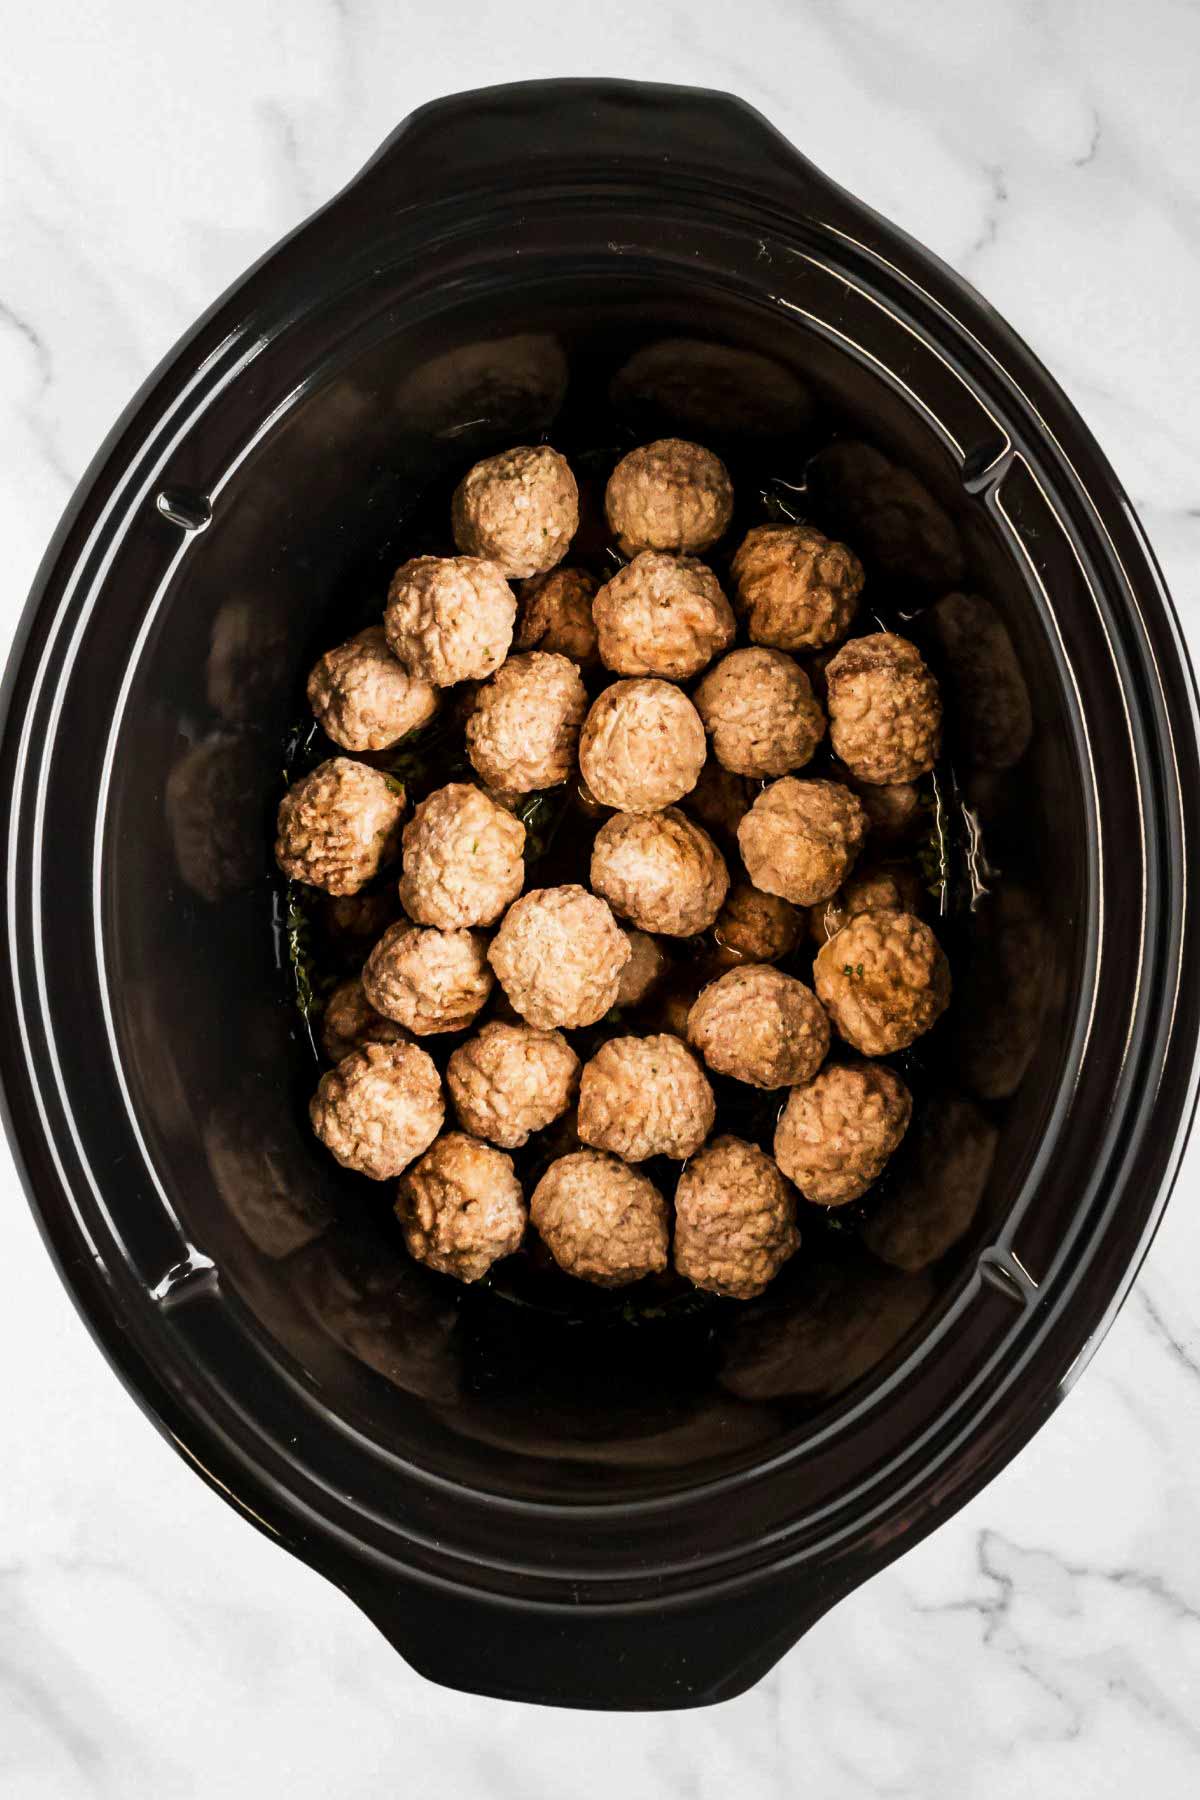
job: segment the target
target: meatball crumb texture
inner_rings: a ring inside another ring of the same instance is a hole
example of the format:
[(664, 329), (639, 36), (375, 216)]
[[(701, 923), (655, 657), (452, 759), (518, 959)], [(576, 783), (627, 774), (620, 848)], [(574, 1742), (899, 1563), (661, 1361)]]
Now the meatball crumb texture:
[(731, 562), (735, 608), (744, 619), (752, 642), (790, 651), (818, 650), (845, 637), (854, 618), (865, 579), (862, 566), (852, 549), (807, 526), (767, 524), (750, 529)]
[(649, 815), (619, 814), (607, 821), (596, 835), (591, 858), (591, 884), (615, 911), (642, 931), (674, 937), (690, 937), (708, 929), (714, 923), (726, 896), (729, 879), (725, 861), (710, 837), (676, 808)]
[(714, 934), (718, 948), (718, 961), (731, 966), (747, 963), (773, 963), (788, 955), (799, 943), (805, 916), (781, 897), (765, 893), (747, 882), (738, 882), (731, 888), (715, 923)]
[(400, 782), (349, 758), (337, 757), (324, 762), (290, 787), (279, 808), (275, 849), (276, 862), (285, 875), (337, 895), (354, 894), (394, 858), (399, 846), (405, 794)]
[(437, 1068), (424, 1050), (408, 1041), (390, 1044), (370, 1043), (351, 1053), (322, 1077), (309, 1108), (314, 1132), (342, 1165), (377, 1180), (393, 1180), (434, 1141), (442, 1126), (445, 1111)]
[(756, 887), (799, 905), (814, 905), (834, 894), (846, 878), (867, 836), (867, 819), (863, 807), (849, 789), (835, 782), (784, 777), (762, 791), (738, 826), (738, 843), (750, 879)]
[(520, 892), (524, 882), (524, 825), (479, 789), (465, 783), (452, 783), (435, 791), (419, 804), (403, 833), (403, 870), (399, 885), (400, 898), (409, 917), (418, 923), (449, 930), (491, 925)]
[(467, 752), (473, 767), (487, 785), (505, 793), (522, 794), (537, 789), (561, 785), (573, 770), (580, 730), (587, 708), (587, 694), (575, 663), (563, 655), (535, 652), (511, 656), (479, 692), (466, 726)]
[(745, 1301), (760, 1295), (799, 1246), (795, 1193), (774, 1162), (758, 1148), (730, 1135), (718, 1138), (690, 1161), (679, 1181), (675, 1197), (674, 1265), (677, 1271), (701, 1289)]
[(401, 920), (389, 928), (372, 951), (361, 975), (366, 1000), (383, 1016), (396, 1021), (418, 1036), (462, 1030), (470, 1024), (489, 998), (494, 979), (486, 957), (486, 941), (481, 932), (420, 927)]
[(729, 970), (703, 990), (692, 1007), (687, 1020), (687, 1036), (712, 1070), (757, 1087), (771, 1089), (808, 1082), (824, 1062), (831, 1041), (828, 1017), (815, 995), (800, 981), (764, 964)]
[(557, 569), (521, 583), (518, 592), (518, 613), (513, 643), (518, 651), (536, 650), (567, 656), (581, 666), (591, 666), (597, 659), (597, 636), (592, 609), (598, 582), (583, 569)]
[(317, 722), (332, 741), (348, 751), (363, 752), (386, 750), (433, 719), (439, 704), (439, 693), (430, 683), (409, 673), (391, 652), (382, 626), (369, 628), (323, 655), (307, 679), (307, 698)]
[(942, 708), (938, 684), (913, 643), (895, 634), (882, 632), (851, 640), (835, 656), (826, 669), (831, 744), (837, 756), (863, 781), (889, 784), (911, 782), (932, 770), (940, 749)]
[(884, 1056), (904, 1048), (932, 1027), (950, 1002), (951, 982), (948, 962), (931, 929), (912, 914), (894, 909), (860, 913), (819, 950), (815, 964), (815, 989), (841, 1036), (865, 1056)]
[(790, 656), (768, 648), (734, 650), (709, 671), (695, 691), (694, 702), (719, 762), (728, 770), (750, 777), (780, 776), (809, 762), (825, 732), (825, 718), (806, 674)]
[(592, 605), (600, 658), (608, 669), (626, 676), (654, 676), (681, 681), (696, 674), (733, 641), (736, 627), (733, 613), (714, 573), (693, 558), (644, 550), (600, 588)]
[(532, 1222), (558, 1266), (567, 1273), (602, 1287), (619, 1287), (666, 1270), (668, 1258), (668, 1207), (652, 1181), (615, 1157), (589, 1149), (568, 1155), (553, 1162), (534, 1190), (529, 1207)]
[(452, 1053), (446, 1069), (447, 1083), (461, 1127), (476, 1137), (485, 1138), (505, 1149), (517, 1149), (569, 1109), (578, 1083), (579, 1059), (561, 1033), (500, 1021), (490, 1021), (474, 1036)]
[(705, 729), (693, 704), (676, 686), (659, 679), (622, 680), (605, 689), (593, 704), (584, 723), (579, 746), (580, 770), (591, 794), (604, 805), (629, 813), (651, 813), (673, 804), (694, 786), (706, 759)]
[(906, 863), (891, 866), (867, 867), (859, 864), (841, 889), (828, 900), (812, 909), (809, 916), (812, 937), (819, 946), (832, 937), (859, 913), (877, 910), (894, 910), (919, 913), (927, 894), (917, 871)]
[(367, 1042), (386, 1043), (404, 1041), (409, 1034), (399, 1023), (382, 1015), (368, 1000), (360, 976), (354, 976), (340, 983), (329, 996), (321, 1020), (321, 1047), (328, 1060), (335, 1064)]
[(432, 1147), (401, 1179), (396, 1208), (409, 1252), (417, 1261), (467, 1284), (480, 1280), (495, 1262), (517, 1250), (522, 1240), (527, 1216), (522, 1189), (508, 1156), (464, 1133), (453, 1132), (439, 1138)]
[(510, 647), (516, 614), (516, 599), (501, 569), (494, 562), (471, 556), (448, 557), (420, 556), (407, 561), (396, 572), (389, 587), (384, 624), (389, 649), (411, 674), (439, 688), (463, 681), (487, 679), (501, 666)]
[(605, 901), (575, 883), (529, 892), (509, 909), (488, 951), (490, 962), (513, 1008), (530, 1024), (542, 1030), (577, 1028), (596, 1023), (615, 1003), (623, 970), (630, 957), (629, 944)]
[(645, 1037), (615, 1037), (603, 1045), (581, 1071), (578, 1110), (578, 1135), (584, 1143), (636, 1163), (657, 1155), (684, 1161), (704, 1143), (715, 1120), (713, 1092), (696, 1058), (677, 1037), (666, 1033)]
[(727, 530), (733, 511), (733, 487), (724, 464), (711, 451), (682, 439), (662, 439), (629, 452), (615, 467), (607, 485), (604, 503), (608, 522), (626, 556), (648, 549), (696, 555), (713, 545)]
[(889, 1068), (863, 1064), (845, 1064), (826, 1067), (808, 1085), (794, 1087), (777, 1125), (774, 1140), (775, 1160), (808, 1201), (825, 1206), (838, 1206), (862, 1196), (878, 1178), (907, 1131), (912, 1112), (912, 1100), (906, 1085)]
[(460, 482), (452, 500), (452, 524), (456, 546), (466, 554), (491, 560), (506, 576), (528, 578), (550, 571), (564, 559), (579, 522), (578, 488), (566, 458), (548, 446), (513, 448), (477, 463)]

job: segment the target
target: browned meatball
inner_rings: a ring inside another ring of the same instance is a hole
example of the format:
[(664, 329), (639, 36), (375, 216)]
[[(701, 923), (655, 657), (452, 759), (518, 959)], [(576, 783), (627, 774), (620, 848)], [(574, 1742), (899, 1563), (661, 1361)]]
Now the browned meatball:
[(882, 910), (859, 914), (820, 949), (815, 962), (816, 991), (842, 1037), (866, 1056), (883, 1056), (903, 1048), (932, 1027), (949, 1003), (951, 985), (948, 961), (930, 928), (915, 916), (902, 911)]
[(391, 1044), (369, 1043), (351, 1053), (322, 1077), (309, 1108), (313, 1130), (342, 1165), (378, 1180), (394, 1179), (431, 1144), (443, 1125), (444, 1109), (440, 1079), (432, 1059), (416, 1044), (401, 1042)]
[(419, 1036), (460, 1030), (468, 1026), (486, 1002), (494, 983), (486, 955), (487, 944), (482, 932), (423, 928), (401, 920), (389, 928), (370, 954), (361, 975), (367, 1001), (386, 1017), (395, 1020)]
[(835, 770), (835, 777), (855, 792), (866, 812), (872, 837), (881, 844), (892, 844), (911, 834), (921, 814), (922, 797), (920, 788), (913, 782), (887, 783), (866, 782), (842, 765)]
[(911, 1272), (923, 1270), (939, 1259), (970, 1230), (987, 1186), (995, 1156), (998, 1135), (995, 1127), (972, 1103), (955, 1095), (939, 1096), (925, 1107), (914, 1130), (916, 1141), (912, 1169), (882, 1201), (863, 1229), (863, 1241), (875, 1256), (894, 1267)]
[(566, 656), (581, 666), (591, 666), (598, 658), (597, 635), (591, 606), (599, 583), (584, 570), (571, 568), (556, 570), (520, 583), (518, 591), (518, 613), (513, 643), (517, 651), (537, 650)]
[(366, 1042), (386, 1043), (404, 1041), (408, 1034), (401, 1024), (382, 1015), (367, 999), (360, 976), (354, 976), (339, 984), (329, 996), (321, 1020), (321, 1045), (327, 1059), (335, 1064)]
[(655, 939), (641, 930), (624, 931), (630, 950), (630, 958), (622, 973), (616, 1003), (616, 1007), (627, 1009), (637, 1007), (649, 996), (669, 967), (667, 956)]
[(529, 1216), (558, 1266), (568, 1273), (605, 1288), (627, 1285), (667, 1267), (668, 1215), (664, 1198), (647, 1178), (614, 1157), (591, 1150), (569, 1154), (552, 1163), (532, 1194)]
[(880, 783), (910, 782), (933, 769), (940, 748), (942, 707), (937, 683), (914, 644), (892, 633), (880, 632), (849, 641), (826, 668), (831, 745), (837, 755), (861, 780)]
[(547, 445), (511, 449), (477, 463), (460, 482), (452, 501), (452, 521), (456, 545), (464, 554), (491, 560), (506, 576), (527, 578), (547, 572), (563, 560), (579, 522), (578, 488), (567, 460)]
[(789, 954), (799, 942), (803, 926), (803, 915), (787, 901), (759, 890), (747, 882), (737, 882), (730, 890), (714, 926), (714, 936), (719, 948), (718, 961), (725, 966), (736, 966), (745, 963), (772, 963)]
[(399, 898), (393, 882), (384, 887), (351, 895), (328, 896), (321, 904), (322, 927), (339, 956), (362, 959), (389, 924), (396, 920), (400, 912)]
[(955, 593), (945, 596), (926, 615), (933, 626), (950, 679), (959, 740), (974, 766), (1002, 772), (1016, 764), (1028, 747), (1034, 729), (1029, 693), (1008, 631), (995, 608), (978, 596)]
[(652, 815), (618, 814), (603, 825), (595, 838), (591, 861), (591, 885), (620, 914), (642, 930), (674, 937), (688, 937), (708, 929), (717, 917), (728, 888), (728, 873), (722, 856), (709, 836), (673, 807)]
[(591, 794), (604, 805), (626, 812), (650, 813), (670, 805), (694, 787), (706, 755), (704, 728), (692, 702), (674, 685), (657, 679), (618, 681), (601, 693), (587, 715), (580, 738), (579, 755), (581, 772)]
[(721, 843), (731, 848), (735, 847), (737, 828), (751, 804), (755, 791), (750, 781), (722, 767), (710, 750), (695, 785), (680, 801), (681, 808), (700, 823)]
[(680, 439), (663, 439), (629, 452), (616, 466), (606, 488), (605, 507), (609, 524), (626, 556), (650, 549), (694, 555), (704, 551), (723, 535), (732, 516), (733, 488), (721, 459), (700, 446)]
[(509, 1000), (524, 1020), (540, 1029), (575, 1028), (593, 1024), (615, 1004), (622, 972), (631, 955), (628, 943), (605, 901), (573, 883), (529, 892), (511, 907), (489, 949), (488, 957)]
[(521, 1185), (515, 1175), (511, 1158), (461, 1131), (443, 1135), (401, 1179), (395, 1208), (410, 1254), (419, 1262), (468, 1284), (480, 1280), (494, 1263), (519, 1248), (528, 1218)]
[(409, 673), (390, 651), (382, 626), (369, 628), (323, 655), (308, 678), (307, 699), (320, 726), (337, 745), (356, 752), (385, 750), (408, 734), (426, 724), (438, 710), (439, 692), (429, 683)]
[(485, 559), (466, 556), (447, 558), (423, 556), (406, 561), (396, 572), (389, 587), (384, 627), (390, 650), (410, 673), (440, 688), (466, 680), (483, 680), (495, 672), (509, 651), (516, 612), (516, 598), (498, 565)]
[(640, 348), (615, 376), (611, 390), (613, 404), (622, 411), (648, 417), (666, 417), (698, 433), (774, 436), (800, 429), (810, 418), (813, 404), (806, 388), (788, 367), (760, 353), (701, 340), (674, 338)]
[(349, 758), (339, 757), (326, 761), (290, 787), (279, 808), (275, 854), (279, 867), (289, 878), (311, 884), (333, 894), (354, 894), (394, 857), (399, 846), (405, 792), (399, 782)]
[(846, 787), (834, 782), (783, 777), (762, 791), (738, 827), (738, 844), (753, 885), (798, 905), (814, 905), (832, 895), (845, 879), (866, 838), (866, 814), (856, 797)]
[(587, 708), (587, 694), (576, 665), (566, 656), (535, 652), (510, 657), (492, 679), (481, 688), (466, 727), (467, 750), (474, 769), (490, 787), (515, 795), (562, 784), (574, 768), (580, 730)]
[(476, 787), (453, 782), (429, 795), (416, 809), (403, 834), (403, 871), (398, 889), (404, 906), (413, 921), (450, 930), (492, 924), (521, 890), (524, 878), (525, 829), (521, 822)]
[(925, 486), (911, 472), (895, 464), (871, 446), (844, 440), (821, 453), (809, 468), (810, 485), (821, 501), (884, 574), (925, 588), (945, 591), (961, 580), (965, 565), (961, 540), (954, 523)]
[(809, 1201), (826, 1206), (837, 1206), (861, 1196), (877, 1179), (907, 1131), (912, 1112), (912, 1099), (904, 1083), (888, 1068), (865, 1064), (846, 1064), (826, 1067), (809, 1084), (793, 1088), (776, 1128), (773, 1147), (776, 1161)]
[(761, 1294), (799, 1245), (795, 1194), (773, 1161), (758, 1148), (733, 1136), (721, 1136), (692, 1159), (682, 1174), (676, 1190), (673, 1258), (676, 1271), (700, 1288), (743, 1301)]
[(523, 1146), (533, 1132), (542, 1130), (569, 1109), (578, 1083), (579, 1059), (561, 1033), (500, 1021), (491, 1021), (451, 1055), (446, 1069), (447, 1083), (461, 1125), (466, 1131), (511, 1150)]
[(580, 1082), (577, 1129), (581, 1141), (635, 1163), (658, 1155), (684, 1160), (703, 1144), (716, 1118), (713, 1092), (697, 1060), (677, 1037), (665, 1033), (642, 1038), (627, 1036), (609, 1039), (583, 1067)]
[(753, 642), (791, 651), (819, 649), (844, 637), (853, 620), (864, 581), (862, 566), (852, 550), (808, 526), (770, 523), (750, 529), (736, 553), (731, 566), (735, 604)]
[(607, 668), (626, 676), (646, 675), (682, 680), (696, 674), (733, 641), (736, 627), (733, 613), (715, 575), (704, 564), (692, 558), (644, 550), (600, 588), (592, 605), (600, 656)]
[(790, 656), (768, 648), (736, 649), (720, 661), (699, 684), (693, 698), (718, 760), (728, 769), (749, 777), (779, 776), (808, 762), (825, 732), (825, 718), (806, 674)]
[(829, 1052), (830, 1024), (817, 998), (802, 982), (766, 965), (749, 965), (726, 972), (702, 991), (688, 1015), (687, 1036), (713, 1070), (766, 1090), (810, 1081)]
[(813, 907), (809, 916), (812, 937), (819, 946), (832, 937), (858, 913), (876, 910), (896, 910), (919, 913), (926, 898), (926, 890), (917, 871), (908, 865), (898, 864), (879, 867), (857, 867), (841, 889), (826, 901)]

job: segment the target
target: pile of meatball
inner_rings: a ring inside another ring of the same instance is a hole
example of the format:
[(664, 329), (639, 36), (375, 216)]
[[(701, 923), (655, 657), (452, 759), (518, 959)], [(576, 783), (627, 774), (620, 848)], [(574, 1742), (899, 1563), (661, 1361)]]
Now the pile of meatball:
[[(902, 1141), (913, 1107), (904, 1080), (883, 1062), (932, 1027), (950, 999), (949, 966), (905, 871), (859, 859), (909, 822), (940, 747), (939, 687), (914, 643), (884, 630), (853, 636), (865, 574), (853, 550), (803, 523), (758, 524), (736, 546), (725, 585), (702, 558), (730, 534), (735, 495), (724, 463), (701, 445), (672, 438), (634, 449), (617, 463), (603, 495), (607, 526), (621, 554), (606, 582), (567, 561), (580, 519), (578, 484), (565, 457), (546, 445), (513, 449), (474, 465), (452, 498), (453, 556), (415, 556), (394, 573), (382, 621), (325, 654), (311, 673), (307, 694), (317, 722), (342, 751), (293, 784), (279, 807), (276, 859), (287, 877), (350, 898), (395, 864), (402, 915), (381, 932), (360, 972), (330, 996), (322, 1031), (330, 1061), (309, 1108), (314, 1132), (343, 1166), (397, 1186), (396, 1211), (413, 1258), (468, 1283), (521, 1246), (529, 1224), (562, 1271), (610, 1289), (673, 1269), (700, 1288), (742, 1300), (760, 1294), (798, 1247), (797, 1198), (831, 1209), (866, 1193)], [(590, 829), (577, 882), (529, 888), (521, 797), (569, 784)], [(369, 760), (426, 726), (445, 705), (466, 710), (465, 744), (474, 780), (449, 780), (409, 811), (403, 784)], [(697, 993), (664, 999), (659, 1030), (621, 1031), (622, 1014), (647, 1002), (679, 947), (712, 932), (725, 968)], [(773, 1153), (733, 1135), (715, 1135), (714, 1077), (779, 1096)], [(549, 1161), (527, 1195), (510, 1154), (550, 1127), (572, 1148)], [(811, 984), (775, 966), (811, 937), (818, 943)], [(654, 1158), (682, 1164), (671, 1201), (642, 1166)], [(802, 774), (828, 733), (838, 780)], [(440, 1070), (422, 1040), (466, 1032)]]

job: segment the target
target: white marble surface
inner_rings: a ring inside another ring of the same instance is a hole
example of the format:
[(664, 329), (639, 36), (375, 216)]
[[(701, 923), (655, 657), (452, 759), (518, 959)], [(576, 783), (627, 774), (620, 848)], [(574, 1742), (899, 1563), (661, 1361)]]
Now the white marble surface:
[[(57, 1283), (5, 1157), (0, 1172), (0, 1338), (6, 1449), (0, 1492), (0, 1791), (8, 1800), (287, 1795), (289, 1800), (556, 1795), (902, 1797), (913, 1800), (1056, 1800), (1063, 1794), (1184, 1800), (1200, 1791), (1200, 1144), (1140, 1283), (1083, 1383), (1018, 1463), (937, 1536), (835, 1611), (751, 1696), (701, 1714), (600, 1719), (503, 1706), (439, 1691), (409, 1672), (347, 1601), (244, 1525), (159, 1441), (98, 1356)], [(132, 389), (200, 309), (272, 241), (345, 180), (411, 106), (451, 89), (535, 75), (606, 73), (731, 87), (761, 106), (813, 159), (966, 271), (1041, 351), (1092, 423), (1134, 495), (1200, 649), (1200, 108), (1200, 8), (1186, 0), (1001, 0), (985, 8), (941, 0), (752, 0), (667, 7), (532, 0), (505, 10), (444, 0), (423, 19), (394, 0), (220, 0), (174, 9), (143, 0), (54, 0), (7, 12), (0, 78), (0, 634), (11, 631), (42, 548), (78, 475)]]

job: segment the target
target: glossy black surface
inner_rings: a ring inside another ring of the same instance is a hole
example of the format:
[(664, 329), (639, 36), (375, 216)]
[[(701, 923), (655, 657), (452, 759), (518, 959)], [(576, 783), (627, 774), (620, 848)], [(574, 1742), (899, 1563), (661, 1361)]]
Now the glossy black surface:
[[(834, 1602), (978, 1489), (1045, 1418), (1120, 1304), (1165, 1202), (1193, 1102), (1198, 987), (1183, 875), (1199, 789), (1192, 689), (1172, 613), (1130, 508), (1085, 428), (1029, 353), (967, 287), (815, 172), (750, 111), (726, 97), (611, 83), (546, 83), (460, 97), (417, 113), (350, 188), (233, 289), (149, 381), (90, 470), (45, 561), (8, 674), (3, 744), (8, 941), (0, 1040), (10, 1131), (49, 1244), (85, 1317), (141, 1403), (232, 1503), (349, 1592), (419, 1669), (458, 1686), (550, 1702), (611, 1707), (693, 1704), (739, 1691)], [(1020, 664), (1033, 732), (1010, 744), (949, 669), (958, 796), (980, 826), (996, 892), (956, 927), (957, 1001), (931, 1043), (925, 1182), (951, 1249), (919, 1273), (886, 1268), (849, 1237), (799, 1261), (762, 1303), (661, 1317), (550, 1317), (516, 1292), (463, 1296), (393, 1254), (380, 1198), (329, 1164), (302, 1124), (313, 1062), (273, 949), (269, 834), (282, 749), (309, 662), (381, 593), (430, 488), (489, 448), (605, 417), (617, 433), (675, 424), (714, 441), (690, 411), (744, 404), (732, 452), (805, 489), (804, 508), (836, 525), (846, 503), (810, 458), (834, 438), (864, 440), (918, 477), (934, 535), (904, 568), (877, 542), (871, 585), (921, 636), (947, 588), (982, 594)], [(695, 340), (755, 350), (781, 367), (756, 409), (752, 382), (697, 386)], [(654, 407), (619, 374), (636, 352), (665, 342), (669, 400)]]

